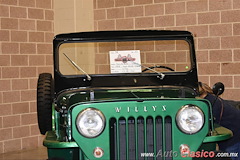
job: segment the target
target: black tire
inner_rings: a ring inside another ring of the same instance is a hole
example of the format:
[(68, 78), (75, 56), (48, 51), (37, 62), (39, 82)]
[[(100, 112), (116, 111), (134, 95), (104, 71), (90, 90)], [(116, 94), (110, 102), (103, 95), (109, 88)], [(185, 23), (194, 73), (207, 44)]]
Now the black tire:
[(52, 75), (49, 73), (43, 73), (39, 75), (37, 86), (37, 110), (38, 124), (40, 132), (40, 133), (44, 135), (46, 132), (52, 130), (52, 111), (53, 93), (53, 82)]

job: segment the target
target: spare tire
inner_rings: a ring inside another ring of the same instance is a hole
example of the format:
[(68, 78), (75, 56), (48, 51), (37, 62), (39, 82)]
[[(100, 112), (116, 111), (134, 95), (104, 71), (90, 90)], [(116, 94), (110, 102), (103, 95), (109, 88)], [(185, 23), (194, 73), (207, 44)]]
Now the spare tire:
[(37, 112), (38, 124), (40, 132), (40, 133), (44, 135), (46, 132), (52, 130), (52, 111), (53, 93), (53, 82), (52, 75), (49, 73), (43, 73), (39, 75), (37, 86)]

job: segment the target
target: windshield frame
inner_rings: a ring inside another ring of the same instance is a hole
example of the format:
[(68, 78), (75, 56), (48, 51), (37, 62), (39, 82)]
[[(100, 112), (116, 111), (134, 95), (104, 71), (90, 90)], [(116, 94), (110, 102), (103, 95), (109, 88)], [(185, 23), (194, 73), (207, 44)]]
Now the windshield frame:
[[(168, 85), (187, 86), (192, 88), (196, 87), (197, 83), (197, 76), (196, 59), (195, 54), (193, 37), (191, 33), (186, 31), (102, 31), (100, 32), (85, 32), (77, 33), (63, 34), (57, 35), (54, 39), (53, 44), (54, 48), (54, 67), (55, 87), (55, 91), (59, 92), (62, 90), (70, 88), (87, 87), (116, 87), (131, 86), (162, 85)], [(134, 73), (102, 74), (97, 74), (91, 75), (91, 80), (87, 79), (86, 75), (62, 75), (59, 69), (59, 48), (61, 44), (66, 43), (73, 43), (96, 42), (135, 41), (146, 41), (148, 40), (185, 40), (189, 45), (190, 55), (191, 69), (186, 72), (164, 72), (164, 78), (159, 77), (159, 73)]]

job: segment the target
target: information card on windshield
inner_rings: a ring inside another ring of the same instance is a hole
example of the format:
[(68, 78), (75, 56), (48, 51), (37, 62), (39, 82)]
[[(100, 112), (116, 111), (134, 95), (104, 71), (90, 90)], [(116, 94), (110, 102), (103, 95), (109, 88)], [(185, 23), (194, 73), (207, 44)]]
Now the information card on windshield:
[(110, 56), (110, 67), (111, 73), (138, 73), (142, 72), (141, 64), (140, 51), (141, 50), (126, 50), (124, 51), (111, 51), (109, 52)]

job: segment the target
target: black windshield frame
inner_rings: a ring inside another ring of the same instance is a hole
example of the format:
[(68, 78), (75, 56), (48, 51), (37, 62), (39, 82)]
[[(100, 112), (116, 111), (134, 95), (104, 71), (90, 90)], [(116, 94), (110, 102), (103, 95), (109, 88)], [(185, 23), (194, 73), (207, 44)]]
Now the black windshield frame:
[[(198, 83), (196, 60), (193, 37), (191, 33), (187, 31), (157, 31), (153, 30), (143, 31), (137, 31), (109, 31), (87, 32), (73, 33), (65, 34), (61, 34), (56, 36), (53, 41), (54, 61), (54, 70), (55, 92), (57, 93), (63, 90), (74, 88), (86, 87), (90, 88), (101, 87), (125, 87), (148, 86), (170, 85), (179, 86), (186, 86), (192, 88), (197, 88), (197, 81)], [(99, 42), (103, 42), (126, 41), (145, 41), (148, 40), (184, 40), (188, 42), (190, 47), (191, 69), (186, 72), (165, 72), (165, 76), (162, 80), (157, 73), (139, 74), (141, 73), (125, 74), (111, 74), (91, 75), (92, 80), (88, 81), (85, 75), (62, 75), (59, 70), (59, 46), (64, 43), (70, 43)]]

